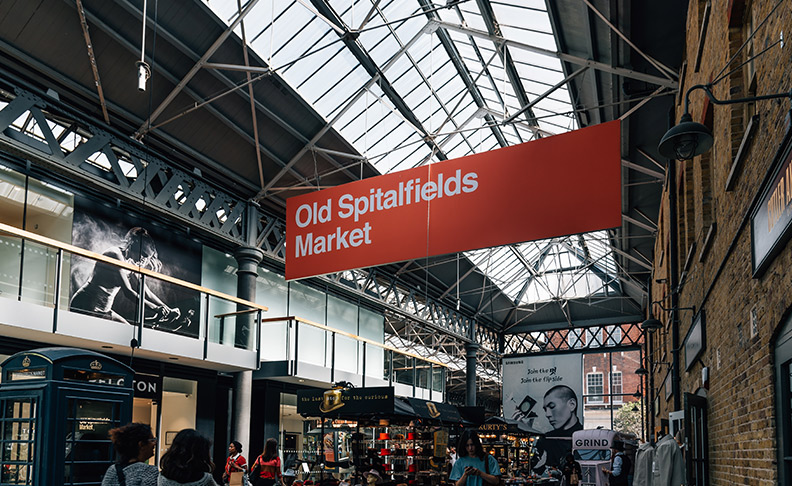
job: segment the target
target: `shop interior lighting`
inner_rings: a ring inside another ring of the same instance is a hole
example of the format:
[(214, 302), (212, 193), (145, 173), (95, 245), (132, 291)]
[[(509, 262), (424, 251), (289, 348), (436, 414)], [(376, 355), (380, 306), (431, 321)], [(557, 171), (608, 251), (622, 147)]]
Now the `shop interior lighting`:
[(784, 98), (792, 98), (792, 91), (788, 92), (726, 100), (718, 100), (712, 93), (712, 84), (699, 84), (688, 89), (685, 95), (684, 112), (680, 119), (680, 123), (668, 130), (659, 143), (658, 150), (661, 155), (670, 159), (689, 160), (710, 150), (714, 141), (711, 130), (701, 123), (693, 122), (689, 110), (689, 97), (692, 91), (699, 89), (704, 91), (713, 104), (733, 104), (751, 102), (762, 100)]

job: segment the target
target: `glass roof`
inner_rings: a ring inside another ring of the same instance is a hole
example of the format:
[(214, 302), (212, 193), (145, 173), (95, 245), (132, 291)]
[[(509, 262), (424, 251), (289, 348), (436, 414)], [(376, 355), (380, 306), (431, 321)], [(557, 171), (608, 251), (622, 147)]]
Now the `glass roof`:
[[(243, 26), (249, 46), (367, 160), (383, 174), (499, 148), (579, 128), (559, 58), (536, 51), (558, 52), (544, 0), (463, 1), (434, 4), (427, 0), (259, 0), (235, 31), (241, 38)], [(474, 251), (466, 254), (516, 305), (605, 294), (618, 288), (617, 270), (606, 232), (588, 234)], [(231, 25), (248, 3), (235, 0), (204, 0), (220, 19)]]

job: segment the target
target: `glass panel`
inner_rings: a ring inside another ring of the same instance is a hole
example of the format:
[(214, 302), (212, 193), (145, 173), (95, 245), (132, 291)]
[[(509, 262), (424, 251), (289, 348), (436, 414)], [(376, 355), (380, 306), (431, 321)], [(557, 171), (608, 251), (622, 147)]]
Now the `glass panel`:
[(269, 308), (266, 317), (278, 317), (287, 315), (288, 295), (289, 290), (288, 285), (283, 276), (263, 268), (259, 267), (256, 288), (256, 302)]
[(353, 373), (358, 373), (357, 364), (358, 364), (357, 355), (358, 340), (337, 334), (335, 337), (335, 350), (334, 365), (336, 370), (338, 370)]
[[(325, 324), (326, 294), (302, 284), (295, 282), (290, 285), (289, 300), (289, 314), (321, 324)], [(298, 360), (325, 367), (325, 353), (318, 350), (325, 350), (327, 340), (326, 331), (304, 323), (299, 323), (298, 350)]]
[(19, 228), (23, 228), (23, 221), (25, 194), (25, 176), (17, 172), (0, 165), (0, 222)]
[(416, 386), (421, 387), (419, 388), (429, 389), (429, 382), (431, 371), (431, 363), (424, 361), (420, 360), (416, 360)]
[[(259, 267), (256, 288), (256, 302), (268, 307), (269, 311), (263, 314), (263, 318), (287, 316), (289, 286), (283, 276), (263, 268)], [(279, 322), (263, 323), (261, 330), (262, 343), (261, 348), (261, 360), (285, 360), (287, 356), (286, 347), (288, 331), (288, 325), (286, 321)]]
[(441, 366), (433, 365), (432, 371), (433, 375), (432, 380), (432, 391), (443, 392), (445, 383), (445, 368)]
[(0, 235), (0, 296), (10, 298), (17, 298), (19, 292), (20, 276), (20, 263), (22, 251), (21, 246), (21, 239)]
[(34, 457), (35, 425), (36, 411), (36, 399), (31, 398), (27, 399), (15, 399), (2, 401), (2, 436), (0, 442), (0, 464), (0, 483), (5, 484), (32, 484), (32, 465)]
[(394, 381), (398, 383), (413, 385), (414, 381), (413, 358), (410, 356), (394, 353), (393, 359)]
[(69, 399), (68, 403), (64, 457), (64, 485), (77, 484), (99, 484), (104, 472), (112, 461), (113, 454), (112, 445), (108, 436), (109, 430), (119, 425), (119, 418), (120, 402), (79, 399)]
[(28, 302), (50, 306), (54, 305), (54, 295), (57, 255), (57, 250), (29, 241), (24, 241), (24, 254), (22, 288), (22, 300)]
[[(358, 307), (331, 295), (327, 295), (327, 323), (330, 327), (356, 335), (358, 334)], [(344, 336), (336, 335), (335, 342), (335, 354), (334, 359), (336, 367), (344, 371), (357, 372), (357, 341)], [(328, 338), (328, 349), (327, 356), (329, 361), (332, 355), (330, 346), (332, 346), (331, 342)], [(327, 366), (331, 365), (328, 361)]]
[(297, 342), (298, 346), (298, 359), (299, 361), (313, 364), (324, 367), (326, 360), (326, 344), (329, 340), (326, 332), (307, 323), (297, 322), (298, 332)]
[[(380, 343), (384, 343), (384, 316), (361, 307), (359, 310), (359, 329), (358, 334), (362, 337)], [(387, 379), (383, 373), (383, 368), (385, 357), (385, 349), (372, 345), (366, 345), (365, 356), (365, 375), (381, 379)], [(362, 359), (362, 348), (363, 344), (361, 342), (361, 361)]]
[(236, 305), (229, 301), (212, 296), (209, 296), (209, 323), (208, 338), (210, 342), (214, 343), (231, 345), (235, 342), (236, 332), (236, 328), (235, 321), (232, 314), (236, 311)]
[(390, 381), (392, 380), (391, 362), (394, 353), (390, 350), (384, 350), (383, 375), (383, 379)]
[(31, 178), (28, 184), (28, 188), (25, 229), (34, 233), (67, 243), (72, 243), (72, 229), (74, 206), (74, 195), (49, 184), (43, 183)]
[(2, 470), (2, 474), (0, 474), (0, 480), (4, 484), (24, 484), (22, 485), (32, 484), (31, 466), (25, 465), (15, 465), (9, 464), (7, 465), (3, 465)]

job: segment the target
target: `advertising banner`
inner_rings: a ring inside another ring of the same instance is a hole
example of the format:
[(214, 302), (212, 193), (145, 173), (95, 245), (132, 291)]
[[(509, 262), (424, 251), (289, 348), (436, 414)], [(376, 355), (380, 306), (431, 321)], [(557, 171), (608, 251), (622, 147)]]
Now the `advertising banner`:
[[(201, 245), (187, 238), (160, 228), (143, 219), (85, 198), (77, 198), (75, 204), (72, 232), (72, 244), (90, 251), (196, 284), (200, 284), (201, 260)], [(71, 261), (70, 288), (70, 310), (119, 322), (138, 323), (137, 295), (140, 289), (139, 275), (105, 263), (76, 256)], [(199, 336), (200, 294), (154, 278), (146, 278), (143, 288), (146, 304), (143, 314), (144, 326), (193, 337)]]
[(287, 239), (286, 278), (294, 279), (424, 257), (611, 228), (621, 225), (621, 177), (620, 122), (615, 121), (522, 144), (362, 180), (287, 199)]
[(582, 354), (566, 354), (562, 355), (531, 356), (503, 358), (503, 407), (504, 417), (518, 420), (545, 434), (537, 443), (537, 462), (531, 465), (542, 473), (544, 466), (554, 466), (559, 464), (565, 454), (571, 450), (571, 437), (574, 432), (583, 428)]

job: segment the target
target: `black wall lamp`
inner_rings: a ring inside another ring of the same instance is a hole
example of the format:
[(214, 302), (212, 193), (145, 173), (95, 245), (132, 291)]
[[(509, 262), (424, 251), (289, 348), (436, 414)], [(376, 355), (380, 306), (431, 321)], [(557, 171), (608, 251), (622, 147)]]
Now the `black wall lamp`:
[(659, 153), (666, 158), (684, 160), (689, 160), (708, 151), (713, 146), (713, 137), (711, 131), (704, 124), (693, 122), (689, 110), (689, 96), (693, 90), (700, 89), (704, 91), (713, 104), (732, 104), (771, 99), (788, 98), (792, 99), (792, 92), (780, 93), (726, 100), (717, 100), (711, 90), (713, 84), (704, 84), (702, 85), (695, 85), (688, 89), (685, 95), (684, 112), (678, 124), (667, 131), (660, 141), (658, 148)]
[(695, 306), (691, 307), (685, 307), (667, 308), (662, 305), (662, 300), (652, 302), (650, 309), (650, 314), (649, 318), (642, 322), (640, 326), (643, 331), (649, 332), (653, 332), (663, 328), (662, 322), (654, 318), (651, 311), (652, 307), (656, 304), (664, 311), (674, 311), (691, 310), (695, 314), (696, 310)]

